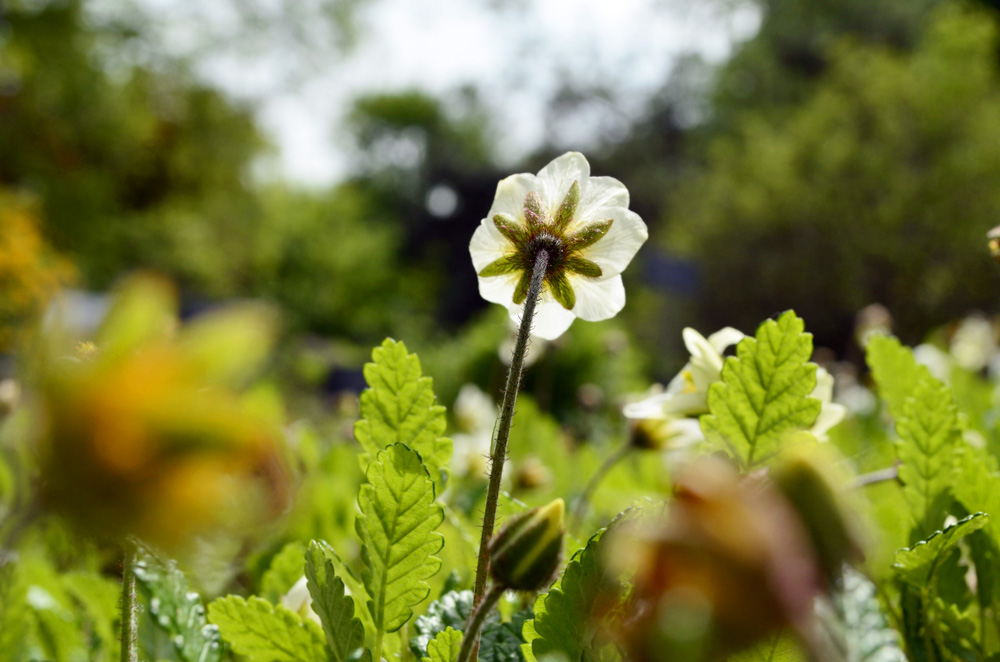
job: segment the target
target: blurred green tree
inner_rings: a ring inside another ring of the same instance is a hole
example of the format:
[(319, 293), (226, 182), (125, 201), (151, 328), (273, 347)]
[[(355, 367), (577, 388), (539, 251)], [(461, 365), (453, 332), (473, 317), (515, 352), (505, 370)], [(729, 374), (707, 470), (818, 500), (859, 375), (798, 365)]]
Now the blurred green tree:
[(937, 10), (913, 53), (843, 39), (830, 52), (829, 71), (806, 101), (778, 121), (764, 109), (744, 113), (736, 131), (712, 141), (705, 172), (675, 196), (667, 244), (701, 261), (705, 294), (698, 303), (700, 320), (709, 330), (727, 323), (750, 329), (761, 317), (792, 306), (808, 320), (820, 343), (839, 343), (849, 336), (853, 313), (874, 300), (890, 306), (903, 337), (914, 340), (936, 323), (994, 302), (997, 274), (985, 251), (984, 235), (1000, 215), (1000, 90), (997, 65), (997, 25), (984, 11), (950, 6)]

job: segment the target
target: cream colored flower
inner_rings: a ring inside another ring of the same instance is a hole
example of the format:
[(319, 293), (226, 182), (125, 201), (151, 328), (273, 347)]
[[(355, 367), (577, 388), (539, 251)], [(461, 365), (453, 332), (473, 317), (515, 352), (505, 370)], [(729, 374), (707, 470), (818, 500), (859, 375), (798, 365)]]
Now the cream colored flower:
[(611, 318), (625, 305), (625, 293), (620, 275), (648, 236), (647, 228), (638, 215), (628, 209), (629, 195), (625, 186), (612, 177), (590, 177), (590, 165), (582, 154), (569, 152), (552, 161), (536, 175), (525, 173), (509, 176), (499, 183), (493, 205), (473, 235), (469, 252), (479, 277), (479, 292), (486, 300), (506, 306), (513, 320), (519, 321), (528, 292), (535, 257), (544, 249), (550, 256), (532, 330), (533, 335), (551, 340), (565, 332), (575, 318), (593, 321)]
[(309, 619), (321, 625), (321, 621), (319, 617), (312, 608), (312, 597), (308, 589), (307, 579), (304, 575), (291, 587), (287, 593), (280, 598), (280, 604), (290, 610), (298, 614), (304, 619)]
[(815, 422), (809, 432), (820, 441), (828, 441), (827, 432), (845, 418), (847, 409), (844, 405), (833, 402), (833, 397), (835, 381), (833, 375), (822, 367), (817, 367), (816, 377), (817, 385), (810, 395), (821, 402), (822, 408)]
[(725, 358), (723, 354), (727, 348), (739, 342), (745, 334), (729, 326), (705, 338), (692, 328), (684, 328), (683, 333), (684, 343), (691, 355), (690, 360), (670, 382), (665, 392), (626, 406), (623, 411), (626, 417), (638, 419), (692, 416), (708, 413), (707, 398), (708, 389), (711, 384), (721, 380), (721, 373)]

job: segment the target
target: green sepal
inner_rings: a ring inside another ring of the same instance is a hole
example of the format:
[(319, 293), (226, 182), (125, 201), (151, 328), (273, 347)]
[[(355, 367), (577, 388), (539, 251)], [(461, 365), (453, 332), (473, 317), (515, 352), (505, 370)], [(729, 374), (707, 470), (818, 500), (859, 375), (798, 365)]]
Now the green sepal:
[(504, 275), (517, 272), (523, 269), (514, 256), (505, 256), (492, 262), (479, 272), (479, 277), (491, 277)]
[(523, 304), (527, 298), (530, 288), (532, 275), (529, 271), (525, 270), (522, 274), (515, 289), (513, 297), (513, 302), (517, 305)]
[(542, 201), (539, 195), (533, 191), (527, 194), (524, 203), (524, 216), (529, 229), (529, 234), (542, 229), (547, 223), (547, 214), (543, 207)]
[(582, 275), (586, 277), (595, 278), (602, 276), (603, 272), (600, 266), (590, 260), (577, 256), (571, 256), (564, 262), (565, 270)]
[(506, 588), (515, 590), (536, 591), (546, 587), (553, 579), (561, 558), (562, 543), (565, 531), (563, 522), (564, 504), (563, 499), (557, 499), (548, 505), (527, 510), (511, 519), (490, 541), (490, 570), (495, 581)]
[(580, 197), (580, 188), (578, 180), (574, 181), (555, 214), (554, 223), (555, 230), (561, 233), (571, 223), (575, 216), (578, 208)]
[(576, 300), (575, 293), (572, 286), (566, 276), (562, 271), (556, 271), (546, 275), (546, 281), (555, 300), (567, 310), (572, 310), (575, 305)]
[(493, 221), (495, 226), (500, 233), (517, 248), (521, 248), (527, 242), (528, 234), (522, 225), (512, 217), (506, 213), (494, 214)]
[(582, 250), (591, 246), (604, 237), (610, 229), (613, 223), (613, 219), (610, 219), (593, 223), (582, 228), (570, 236), (566, 238), (566, 246), (567, 250), (572, 251)]

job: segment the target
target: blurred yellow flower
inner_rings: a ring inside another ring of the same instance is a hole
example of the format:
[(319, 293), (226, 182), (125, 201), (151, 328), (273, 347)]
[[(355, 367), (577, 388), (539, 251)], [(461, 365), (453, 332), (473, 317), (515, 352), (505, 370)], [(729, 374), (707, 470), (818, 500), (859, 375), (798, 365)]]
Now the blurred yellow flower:
[(276, 323), (268, 308), (250, 305), (231, 307), (203, 316), (181, 329), (176, 319), (173, 289), (166, 283), (151, 277), (138, 277), (128, 282), (119, 293), (93, 343), (80, 344), (74, 357), (59, 353), (56, 332), (50, 332), (38, 363), (37, 383), (43, 445), (42, 495), (46, 504), (98, 538), (113, 538), (129, 534), (168, 547), (233, 515), (225, 510), (234, 502), (257, 519), (260, 512), (282, 511), (287, 501), (287, 484), (280, 456), (280, 432), (269, 417), (250, 408), (238, 390), (268, 353)]
[(0, 190), (0, 352), (11, 351), (27, 325), (42, 312), (49, 301), (59, 288), (74, 278), (75, 272), (70, 263), (54, 254), (44, 241), (38, 227), (38, 221), (26, 200)]

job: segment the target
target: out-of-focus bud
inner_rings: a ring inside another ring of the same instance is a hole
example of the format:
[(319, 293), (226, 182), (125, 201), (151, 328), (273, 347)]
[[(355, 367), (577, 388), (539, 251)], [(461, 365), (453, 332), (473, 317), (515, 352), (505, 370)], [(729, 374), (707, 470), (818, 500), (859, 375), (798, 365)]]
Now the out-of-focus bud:
[(990, 252), (994, 259), (1000, 262), (1000, 226), (996, 226), (987, 233), (988, 245)]
[(666, 659), (721, 660), (771, 634), (788, 628), (809, 641), (813, 624), (813, 601), (824, 585), (807, 536), (794, 510), (766, 479), (758, 477), (741, 479), (733, 467), (721, 460), (704, 458), (687, 469), (676, 484), (676, 497), (662, 521), (622, 527), (613, 534), (606, 562), (613, 574), (634, 572), (633, 598), (617, 634), (631, 661), (644, 662)]
[(552, 473), (539, 458), (532, 456), (528, 456), (523, 462), (519, 463), (513, 477), (513, 487), (519, 491), (528, 491), (541, 488), (549, 484), (552, 479)]
[(853, 524), (847, 493), (843, 488), (848, 482), (848, 478), (837, 471), (835, 453), (826, 447), (802, 447), (788, 451), (772, 470), (771, 475), (775, 485), (796, 511), (812, 543), (813, 549), (825, 579), (830, 584), (841, 577), (845, 563), (860, 561), (863, 556), (859, 533)]
[(495, 581), (507, 589), (526, 591), (538, 591), (548, 586), (554, 578), (560, 562), (565, 531), (564, 522), (564, 503), (562, 499), (557, 499), (548, 505), (524, 511), (509, 520), (490, 542), (490, 570)]
[(862, 308), (855, 317), (854, 337), (858, 346), (864, 348), (870, 338), (874, 335), (891, 333), (893, 322), (891, 313), (884, 305), (876, 303)]
[(21, 394), (19, 384), (13, 379), (0, 380), (0, 419), (12, 413), (19, 406)]

